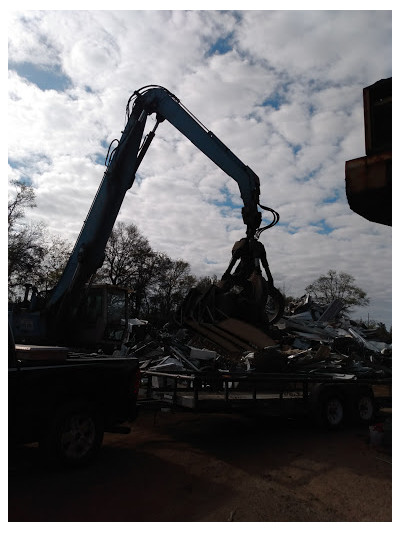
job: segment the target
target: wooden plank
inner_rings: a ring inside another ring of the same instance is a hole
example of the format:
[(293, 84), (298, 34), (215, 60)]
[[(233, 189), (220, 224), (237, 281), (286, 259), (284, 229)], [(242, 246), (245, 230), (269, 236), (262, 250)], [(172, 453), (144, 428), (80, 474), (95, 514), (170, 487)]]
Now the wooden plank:
[(255, 347), (261, 349), (270, 346), (276, 346), (277, 344), (274, 340), (261, 330), (252, 325), (237, 319), (230, 318), (222, 321), (217, 324), (218, 327), (230, 333), (239, 339), (245, 341)]
[(185, 323), (194, 330), (204, 337), (217, 345), (221, 347), (232, 355), (240, 355), (241, 357), (242, 351), (233, 342), (229, 341), (216, 333), (212, 331), (208, 328), (206, 324), (200, 324), (193, 320), (186, 320)]

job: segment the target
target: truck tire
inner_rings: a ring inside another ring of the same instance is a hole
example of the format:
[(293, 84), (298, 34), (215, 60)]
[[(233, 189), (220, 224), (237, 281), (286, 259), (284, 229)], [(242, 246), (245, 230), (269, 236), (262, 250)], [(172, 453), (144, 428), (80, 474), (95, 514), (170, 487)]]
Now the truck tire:
[(319, 402), (318, 419), (320, 426), (329, 429), (337, 429), (343, 426), (346, 416), (346, 403), (342, 395), (333, 391), (328, 393), (321, 395)]
[(375, 403), (373, 394), (371, 390), (365, 389), (367, 390), (361, 390), (356, 397), (353, 407), (353, 418), (354, 422), (364, 425), (370, 425), (374, 421), (376, 413)]
[(50, 424), (39, 443), (46, 460), (52, 462), (56, 461), (68, 466), (78, 467), (88, 464), (96, 455), (100, 449), (102, 444), (104, 431), (102, 418), (96, 409), (87, 402), (83, 401), (75, 401), (63, 405), (56, 411)]

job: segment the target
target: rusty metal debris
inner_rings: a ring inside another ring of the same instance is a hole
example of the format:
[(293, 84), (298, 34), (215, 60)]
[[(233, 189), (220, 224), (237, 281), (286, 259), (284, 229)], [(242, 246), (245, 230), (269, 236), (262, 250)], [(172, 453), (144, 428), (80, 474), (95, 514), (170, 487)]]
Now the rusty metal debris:
[(324, 307), (314, 303), (308, 294), (287, 306), (283, 316), (277, 323), (264, 330), (237, 319), (226, 318), (212, 324), (191, 319), (176, 331), (161, 331), (149, 336), (137, 343), (132, 342), (128, 355), (139, 357), (143, 370), (168, 371), (186, 371), (197, 372), (219, 370), (254, 372), (324, 372), (328, 373), (343, 372), (365, 376), (375, 375), (382, 376), (391, 376), (391, 346), (372, 337), (373, 331), (361, 328), (349, 320), (342, 312), (343, 307), (340, 301), (336, 300)]

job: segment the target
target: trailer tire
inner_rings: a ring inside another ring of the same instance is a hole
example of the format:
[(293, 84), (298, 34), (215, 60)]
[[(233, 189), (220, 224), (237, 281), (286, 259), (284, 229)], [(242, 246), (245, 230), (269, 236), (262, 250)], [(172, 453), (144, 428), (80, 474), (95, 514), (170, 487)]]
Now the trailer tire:
[(48, 427), (39, 443), (39, 445), (46, 460), (52, 462), (58, 462), (66, 466), (77, 467), (85, 465), (95, 458), (101, 447), (104, 433), (103, 422), (102, 418), (96, 408), (88, 402), (84, 401), (73, 401), (62, 405), (56, 410)]
[(334, 430), (342, 427), (345, 421), (347, 408), (344, 397), (338, 392), (333, 391), (321, 395), (318, 405), (318, 421), (320, 426), (324, 428)]
[(353, 419), (356, 423), (364, 425), (370, 425), (374, 421), (376, 413), (375, 403), (374, 398), (372, 391), (368, 390), (361, 390), (358, 394), (355, 400), (353, 408)]

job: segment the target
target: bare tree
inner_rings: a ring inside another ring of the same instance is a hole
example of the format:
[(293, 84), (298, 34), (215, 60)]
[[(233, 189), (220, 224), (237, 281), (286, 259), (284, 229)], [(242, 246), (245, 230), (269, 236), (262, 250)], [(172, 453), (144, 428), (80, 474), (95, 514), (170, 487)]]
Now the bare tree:
[(145, 269), (146, 262), (153, 254), (152, 250), (146, 238), (141, 235), (137, 227), (133, 224), (126, 225), (124, 222), (118, 222), (115, 226), (108, 241), (105, 252), (105, 259), (102, 267), (99, 273), (98, 277), (108, 281), (112, 284), (132, 288), (134, 287), (138, 279)]
[(26, 210), (36, 207), (34, 188), (21, 181), (15, 180), (11, 182), (12, 187), (8, 201), (8, 273), (9, 299), (14, 300), (22, 295), (22, 288), (27, 284), (34, 286), (40, 291), (45, 291), (54, 287), (61, 275), (71, 251), (71, 244), (59, 236), (47, 234), (44, 223), (34, 224), (26, 220)]
[(43, 224), (36, 224), (28, 223), (25, 219), (25, 209), (36, 207), (35, 200), (35, 194), (32, 186), (27, 185), (21, 181), (14, 180), (11, 183), (14, 189), (8, 199), (8, 275), (9, 299), (15, 298), (18, 291), (17, 288), (31, 282), (40, 269), (41, 262), (45, 253), (45, 249), (43, 245), (43, 236), (44, 228)]
[(196, 285), (197, 280), (190, 272), (190, 265), (186, 262), (182, 260), (173, 260), (165, 254), (159, 254), (158, 258), (157, 273), (150, 288), (151, 292), (148, 297), (149, 307), (149, 317), (156, 323), (166, 322), (170, 320), (179, 306), (182, 302), (189, 289)]
[(9, 231), (15, 227), (17, 221), (24, 218), (26, 209), (36, 207), (34, 190), (32, 186), (26, 184), (21, 180), (12, 180), (11, 184), (13, 187), (14, 191), (8, 199), (8, 227)]
[(211, 276), (202, 276), (197, 279), (196, 287), (199, 291), (203, 293), (207, 291), (207, 289), (218, 282), (218, 278), (215, 274)]
[(337, 299), (341, 300), (344, 305), (343, 309), (348, 311), (355, 306), (366, 306), (370, 303), (365, 291), (355, 285), (355, 278), (349, 274), (342, 272), (337, 273), (335, 270), (329, 270), (327, 274), (323, 275), (306, 287), (306, 291), (312, 295), (319, 304), (326, 305)]
[(143, 318), (147, 318), (155, 322), (159, 323), (168, 321), (190, 288), (196, 284), (196, 278), (191, 275), (189, 264), (181, 260), (173, 260), (166, 254), (153, 251), (147, 239), (143, 237), (135, 225), (118, 222), (112, 232), (105, 251), (105, 259), (102, 267), (97, 274), (96, 280), (122, 286), (132, 291), (131, 298), (130, 315)]
[(136, 316), (142, 313), (144, 302), (146, 298), (148, 287), (151, 283), (155, 272), (157, 261), (157, 255), (152, 249), (147, 239), (141, 235), (137, 227), (133, 224), (126, 225), (124, 222), (118, 222), (115, 226), (111, 234), (105, 250), (105, 259), (102, 268), (97, 272), (96, 280), (106, 282), (124, 287), (132, 290), (130, 314)]
[(37, 287), (39, 291), (46, 291), (55, 287), (59, 280), (70, 256), (72, 249), (71, 243), (57, 235), (52, 235), (45, 232), (44, 237), (44, 252), (42, 260), (35, 277), (33, 284)]

